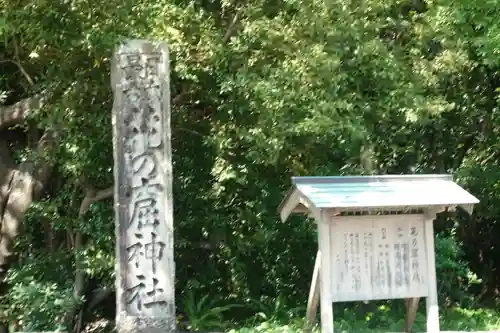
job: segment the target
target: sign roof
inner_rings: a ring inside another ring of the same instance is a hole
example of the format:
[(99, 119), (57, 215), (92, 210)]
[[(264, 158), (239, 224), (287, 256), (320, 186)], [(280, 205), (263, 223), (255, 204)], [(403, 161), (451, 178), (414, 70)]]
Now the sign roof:
[[(460, 206), (471, 213), (473, 204), (479, 203), (479, 200), (454, 182), (451, 175), (386, 175), (382, 176), (347, 176), (325, 177), (292, 177), (292, 187), (283, 201), (280, 205), (280, 213), (285, 213), (286, 217), (291, 213), (295, 211), (295, 207), (291, 208), (296, 200), (296, 206), (300, 205), (305, 206), (309, 210), (313, 209), (332, 208), (344, 209), (359, 208), (371, 209), (380, 208), (402, 208), (444, 206)], [(291, 212), (283, 212), (286, 205)]]

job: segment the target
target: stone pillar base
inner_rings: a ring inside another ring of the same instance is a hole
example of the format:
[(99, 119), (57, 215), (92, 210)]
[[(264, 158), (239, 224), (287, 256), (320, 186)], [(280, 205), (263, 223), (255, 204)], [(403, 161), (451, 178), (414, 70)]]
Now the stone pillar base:
[(126, 316), (118, 319), (116, 329), (117, 333), (176, 333), (175, 321), (167, 318), (157, 317), (141, 317)]

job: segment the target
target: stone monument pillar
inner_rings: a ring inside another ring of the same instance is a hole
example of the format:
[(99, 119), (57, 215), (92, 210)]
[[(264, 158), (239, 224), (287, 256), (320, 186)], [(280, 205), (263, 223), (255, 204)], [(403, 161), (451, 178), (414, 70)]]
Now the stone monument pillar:
[(175, 312), (173, 238), (173, 209), (170, 114), (169, 61), (167, 45), (143, 40), (130, 40), (119, 45), (115, 51), (112, 63), (111, 82), (114, 93), (113, 115), (114, 141), (115, 208), (117, 253), (116, 277), (117, 315), (116, 320), (118, 333), (167, 333), (175, 331)]

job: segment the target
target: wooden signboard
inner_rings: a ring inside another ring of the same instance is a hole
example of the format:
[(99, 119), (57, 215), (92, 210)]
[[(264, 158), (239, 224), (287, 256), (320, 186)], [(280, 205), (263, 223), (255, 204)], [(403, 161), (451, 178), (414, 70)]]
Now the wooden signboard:
[(278, 208), (283, 222), (292, 213), (306, 213), (316, 221), (318, 228), (318, 249), (308, 301), (306, 332), (312, 328), (317, 309), (320, 304), (322, 333), (334, 333), (332, 303), (358, 301), (404, 299), (406, 307), (405, 332), (411, 332), (420, 297), (426, 298), (427, 332), (436, 333), (440, 331), (436, 276), (433, 221), (439, 212), (460, 207), (470, 213), (479, 200), (453, 182), (451, 175), (383, 175), (371, 176), (292, 177), (292, 187)]
[(330, 226), (330, 245), (331, 275), (332, 279), (331, 292), (332, 301), (337, 302), (407, 298), (427, 296), (428, 292), (427, 275), (425, 255), (424, 220), (421, 215), (407, 215), (369, 216), (333, 217)]

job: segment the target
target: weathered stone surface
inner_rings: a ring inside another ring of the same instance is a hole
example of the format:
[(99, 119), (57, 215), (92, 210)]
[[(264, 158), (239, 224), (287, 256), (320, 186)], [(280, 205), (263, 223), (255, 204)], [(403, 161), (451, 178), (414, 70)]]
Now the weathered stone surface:
[(120, 333), (158, 333), (175, 332), (175, 320), (173, 321), (168, 318), (152, 317), (139, 317), (125, 316), (120, 318), (120, 322), (117, 322), (117, 331)]
[(120, 45), (115, 52), (111, 77), (114, 91), (113, 119), (114, 135), (116, 236), (117, 240), (117, 328), (119, 333), (138, 332), (172, 332), (175, 328), (174, 268), (173, 249), (173, 217), (172, 178), (168, 49), (165, 44), (139, 40), (131, 40)]

